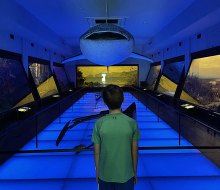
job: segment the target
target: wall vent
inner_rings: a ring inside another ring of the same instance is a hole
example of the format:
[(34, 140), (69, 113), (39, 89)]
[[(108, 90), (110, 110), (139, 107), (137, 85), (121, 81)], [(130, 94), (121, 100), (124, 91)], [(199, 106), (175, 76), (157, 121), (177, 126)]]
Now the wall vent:
[[(128, 18), (129, 17), (110, 17), (112, 18), (107, 18), (107, 23), (109, 23), (117, 25), (121, 27), (124, 27), (125, 25), (125, 23)], [(90, 27), (96, 26), (97, 24), (101, 24), (106, 23), (106, 18), (104, 17), (85, 17)]]
[[(106, 23), (106, 19), (95, 19), (95, 23), (97, 24), (101, 24)], [(107, 23), (116, 24), (118, 24), (118, 19), (107, 19)]]
[(12, 34), (10, 34), (10, 39), (14, 40), (14, 35)]
[(199, 34), (197, 34), (197, 39), (201, 39), (202, 36), (201, 33)]

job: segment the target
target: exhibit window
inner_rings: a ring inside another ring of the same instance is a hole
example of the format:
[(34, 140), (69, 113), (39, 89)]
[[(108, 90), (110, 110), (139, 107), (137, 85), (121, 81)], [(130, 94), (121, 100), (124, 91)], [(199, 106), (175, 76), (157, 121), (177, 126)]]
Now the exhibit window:
[(62, 93), (69, 91), (71, 88), (71, 86), (66, 74), (65, 69), (63, 65), (54, 64), (54, 71), (56, 78), (58, 82), (58, 84)]
[(51, 70), (49, 62), (42, 60), (34, 59), (30, 59), (29, 62), (29, 66), (30, 72), (37, 89), (40, 98), (44, 98), (58, 93), (58, 90), (55, 82), (54, 77)]
[(159, 83), (157, 87), (157, 92), (171, 96), (174, 96), (176, 92), (178, 86), (180, 82), (182, 75), (182, 74), (184, 71), (184, 61), (179, 61), (177, 62), (166, 63), (165, 61), (164, 67), (162, 71), (162, 74), (159, 80)]
[(103, 87), (108, 85), (109, 84), (115, 84), (122, 87), (129, 86), (138, 86), (138, 65), (134, 65), (116, 66), (84, 66), (78, 65), (76, 69), (76, 73), (77, 73), (76, 77), (77, 81), (77, 87)]
[(149, 72), (147, 77), (146, 80), (146, 86), (147, 90), (149, 90), (153, 91), (155, 87), (155, 85), (159, 75), (161, 67), (160, 63), (157, 65), (152, 65)]
[(220, 55), (215, 55), (213, 56), (209, 56), (200, 58), (196, 58), (192, 60), (191, 65), (188, 72), (183, 88), (180, 98), (180, 99), (190, 103), (195, 104), (210, 110), (220, 113)]
[(8, 110), (14, 108), (27, 104), (34, 101), (34, 97), (33, 97), (32, 93), (26, 73), (21, 62), (21, 55), (1, 50), (0, 53), (0, 113)]

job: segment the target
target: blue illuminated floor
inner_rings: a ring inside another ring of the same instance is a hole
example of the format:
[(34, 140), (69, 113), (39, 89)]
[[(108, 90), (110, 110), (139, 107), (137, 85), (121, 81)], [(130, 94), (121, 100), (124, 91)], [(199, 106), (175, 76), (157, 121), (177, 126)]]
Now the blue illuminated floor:
[[(69, 190), (96, 190), (97, 186), (95, 182), (95, 174), (93, 156), (92, 152), (84, 152), (79, 154), (69, 153), (21, 154), (17, 154), (0, 167), (0, 190)], [(220, 190), (220, 169), (212, 163), (197, 150), (152, 150), (150, 151), (139, 151), (138, 178), (138, 183), (135, 188), (137, 190)], [(158, 117), (149, 110), (129, 93), (125, 93), (125, 102), (123, 106), (124, 109), (133, 102), (136, 102), (137, 108), (137, 119), (141, 133), (141, 138), (138, 146), (178, 146), (178, 134), (164, 122), (160, 120), (158, 123)], [(63, 127), (66, 121), (77, 117), (90, 115), (96, 113), (98, 107), (95, 101), (95, 93), (87, 93), (77, 102), (63, 114), (52, 123), (42, 132), (38, 135), (39, 145), (38, 149), (57, 149), (55, 142), (60, 131)], [(59, 148), (72, 148), (80, 144), (91, 145), (91, 135), (95, 120), (92, 120), (87, 122), (80, 124), (68, 132), (59, 146)], [(35, 138), (23, 147), (24, 150), (35, 149)], [(181, 146), (192, 146), (185, 139), (181, 138)]]

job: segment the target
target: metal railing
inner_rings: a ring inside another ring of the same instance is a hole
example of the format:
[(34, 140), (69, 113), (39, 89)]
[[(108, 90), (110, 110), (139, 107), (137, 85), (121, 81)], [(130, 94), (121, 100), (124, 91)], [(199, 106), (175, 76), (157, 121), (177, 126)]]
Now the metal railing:
[[(187, 115), (180, 110), (176, 110), (173, 106), (168, 105), (162, 101), (157, 99), (157, 98), (145, 93), (145, 92), (138, 89), (133, 88), (133, 90), (135, 90), (143, 95), (149, 96), (157, 102), (157, 121), (160, 121), (160, 106), (161, 104), (168, 107), (174, 111), (178, 114), (178, 127), (179, 131), (178, 142), (179, 146), (142, 146), (137, 149), (142, 150), (177, 150), (192, 149), (209, 150), (213, 150), (220, 149), (220, 146), (195, 146), (197, 145), (191, 146), (180, 146), (181, 144), (181, 124), (180, 119), (181, 121), (181, 116), (183, 116), (194, 120), (200, 124), (214, 131), (218, 134), (220, 134), (220, 132), (217, 130), (200, 121), (193, 118)], [(71, 152), (75, 153), (74, 152), (93, 151), (93, 147), (86, 148), (88, 147), (78, 147), (70, 149), (37, 149), (38, 147), (38, 118), (36, 114), (31, 117), (35, 118), (36, 122), (36, 135), (35, 139), (36, 143), (36, 149), (30, 150), (18, 150), (0, 151), (0, 155), (3, 154), (14, 154), (33, 153), (52, 153)], [(50, 105), (49, 107), (46, 108), (37, 113), (38, 114), (45, 111), (47, 109), (49, 109)], [(71, 96), (73, 96), (82, 89), (80, 89), (72, 94)], [(50, 106), (56, 105), (60, 105), (60, 101)], [(140, 99), (140, 97), (137, 98)]]
[[(141, 92), (142, 96), (145, 96), (149, 98), (149, 97), (154, 100), (154, 103), (156, 103), (157, 110), (155, 114), (157, 115), (157, 121), (160, 121), (160, 111), (161, 105), (167, 107), (167, 110), (171, 110), (177, 114), (178, 114), (178, 121), (177, 125), (178, 131), (178, 141), (179, 147), (181, 144), (181, 118), (187, 118), (197, 123), (206, 128), (207, 128), (207, 131), (213, 131), (213, 136), (219, 135), (220, 137), (220, 131), (205, 123), (195, 118), (188, 115), (182, 111), (173, 106), (170, 105), (157, 98), (152, 95), (151, 95), (145, 91), (143, 91), (134, 87), (132, 87), (133, 90), (138, 92), (137, 95), (138, 100), (140, 100), (140, 94)], [(210, 149), (212, 147), (215, 149), (218, 149), (219, 146), (197, 146), (193, 146), (201, 149), (205, 149), (205, 147), (207, 147), (207, 149)], [(220, 141), (219, 144), (220, 146)], [(218, 148), (215, 148), (216, 147)]]
[[(58, 106), (59, 117), (59, 121), (61, 121), (61, 119), (60, 115), (62, 114), (61, 111), (61, 105), (64, 100), (64, 99), (69, 98), (74, 99), (77, 93), (78, 93), (84, 89), (82, 88), (75, 91), (71, 94), (56, 102), (54, 102), (46, 107), (39, 110), (37, 109), (36, 113), (35, 113), (27, 118), (24, 119), (25, 122), (25, 119), (34, 120), (35, 122), (34, 126), (35, 130), (35, 145), (37, 149), (38, 147), (38, 141), (39, 123), (39, 115), (43, 114), (45, 112), (50, 109), (55, 108), (53, 107)], [(3, 139), (4, 139), (4, 137), (8, 135), (8, 131), (10, 131), (10, 128), (12, 128), (18, 124), (16, 123), (15, 123), (11, 126), (11, 125), (4, 127), (4, 130), (1, 130), (0, 133), (0, 138)], [(41, 101), (43, 100), (38, 100), (33, 103), (40, 105), (41, 105)], [(16, 107), (15, 109), (17, 109)], [(22, 121), (21, 119), (20, 121)]]

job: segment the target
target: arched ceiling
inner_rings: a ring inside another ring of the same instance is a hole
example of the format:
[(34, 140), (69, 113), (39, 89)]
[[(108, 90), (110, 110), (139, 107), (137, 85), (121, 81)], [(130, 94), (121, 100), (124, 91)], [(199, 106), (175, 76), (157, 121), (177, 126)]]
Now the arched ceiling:
[[(145, 51), (149, 53), (170, 44), (179, 39), (198, 32), (197, 24), (200, 30), (220, 21), (220, 16), (216, 18), (216, 14), (220, 15), (220, 0), (138, 0), (108, 0), (108, 18), (121, 18), (123, 21), (121, 26), (133, 34), (136, 44), (135, 48), (136, 52), (141, 54)], [(79, 37), (90, 27), (91, 23), (88, 18), (106, 18), (106, 0), (16, 0), (16, 2), (30, 13), (57, 35), (66, 43), (75, 49), (77, 55), (79, 52)], [(212, 22), (201, 22), (207, 20), (212, 19)]]

